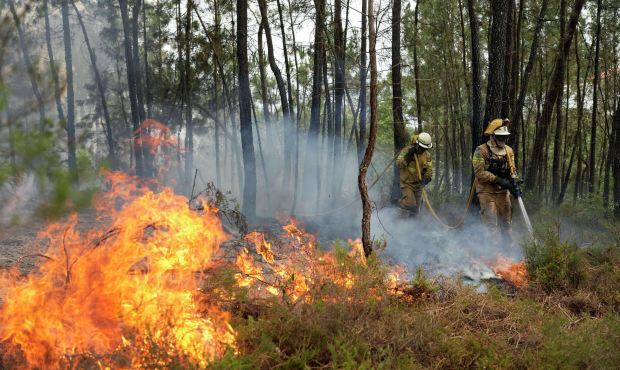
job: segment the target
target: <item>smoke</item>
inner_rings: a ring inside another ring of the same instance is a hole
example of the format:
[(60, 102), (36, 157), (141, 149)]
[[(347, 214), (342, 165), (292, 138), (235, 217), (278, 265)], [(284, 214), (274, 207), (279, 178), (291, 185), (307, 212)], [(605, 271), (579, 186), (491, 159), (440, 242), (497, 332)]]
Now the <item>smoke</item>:
[(37, 188), (34, 174), (30, 173), (13, 183), (9, 182), (3, 184), (0, 188), (0, 203), (4, 205), (0, 209), (0, 225), (5, 226), (31, 217), (36, 209), (34, 205), (37, 198)]

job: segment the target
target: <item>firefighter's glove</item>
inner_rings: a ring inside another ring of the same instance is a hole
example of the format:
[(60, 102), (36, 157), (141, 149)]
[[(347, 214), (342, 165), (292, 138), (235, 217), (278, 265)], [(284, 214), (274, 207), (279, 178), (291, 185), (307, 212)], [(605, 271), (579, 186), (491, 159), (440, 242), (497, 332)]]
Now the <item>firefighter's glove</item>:
[(508, 179), (500, 177), (498, 177), (496, 181), (496, 184), (500, 186), (501, 189), (510, 189), (512, 188), (511, 183)]
[(521, 188), (520, 190), (519, 182), (515, 179), (511, 179), (510, 183), (511, 183), (510, 191), (512, 195), (516, 198), (518, 198), (522, 196), (523, 194)]
[(430, 183), (431, 180), (427, 178), (423, 178), (421, 181), (421, 185), (424, 186), (425, 186)]
[(418, 150), (417, 145), (415, 145), (411, 147), (406, 154), (405, 157), (406, 162), (409, 163), (413, 161), (414, 159), (414, 157)]

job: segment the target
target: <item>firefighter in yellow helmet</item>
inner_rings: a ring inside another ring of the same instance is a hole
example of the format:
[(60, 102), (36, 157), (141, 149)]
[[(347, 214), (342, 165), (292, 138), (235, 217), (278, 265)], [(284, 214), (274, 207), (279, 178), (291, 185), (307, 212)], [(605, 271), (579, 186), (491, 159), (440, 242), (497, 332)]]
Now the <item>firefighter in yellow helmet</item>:
[(433, 146), (431, 137), (427, 132), (423, 132), (418, 135), (413, 135), (410, 145), (402, 149), (397, 158), (396, 163), (400, 173), (400, 183), (401, 197), (399, 201), (399, 205), (402, 209), (406, 210), (409, 215), (414, 216), (418, 214), (421, 205), (422, 197), (422, 188), (428, 184), (432, 179), (433, 170), (432, 163), (432, 157), (429, 151)]
[(516, 169), (514, 165), (514, 151), (505, 143), (510, 134), (507, 124), (509, 120), (494, 119), (489, 124), (484, 132), (485, 136), (489, 136), (489, 140), (476, 148), (472, 160), (475, 178), (474, 182), (480, 203), (481, 209), (480, 213), (482, 221), (493, 232), (500, 235), (502, 239), (510, 241), (511, 237), (512, 208), (510, 195), (520, 196), (521, 192), (516, 181)]

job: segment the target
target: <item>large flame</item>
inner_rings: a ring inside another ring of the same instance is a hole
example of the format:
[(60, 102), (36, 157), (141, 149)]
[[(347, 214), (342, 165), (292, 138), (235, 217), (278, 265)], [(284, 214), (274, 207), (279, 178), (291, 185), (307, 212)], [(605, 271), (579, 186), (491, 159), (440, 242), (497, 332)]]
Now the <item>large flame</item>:
[[(205, 211), (200, 214), (189, 209), (187, 199), (166, 188), (158, 192), (132, 185), (136, 180), (119, 173), (109, 173), (110, 191), (100, 195), (96, 202), (96, 211), (104, 228), (80, 232), (77, 227), (77, 216), (72, 216), (66, 221), (53, 224), (39, 234), (37, 241), (48, 245), (37, 272), (17, 281), (15, 273), (0, 275), (0, 286), (5, 288), (4, 303), (0, 310), (0, 339), (10, 342), (21, 350), (28, 367), (47, 368), (66, 365), (68, 358), (118, 352), (129, 355), (131, 368), (148, 366), (145, 356), (153, 346), (170, 358), (176, 356), (202, 367), (229, 348), (234, 347), (235, 335), (228, 323), (228, 314), (213, 307), (198, 306), (195, 296), (200, 289), (201, 271), (213, 264), (212, 258), (219, 245), (226, 237), (214, 210), (205, 204)], [(150, 366), (165, 367), (166, 363), (159, 363)]]

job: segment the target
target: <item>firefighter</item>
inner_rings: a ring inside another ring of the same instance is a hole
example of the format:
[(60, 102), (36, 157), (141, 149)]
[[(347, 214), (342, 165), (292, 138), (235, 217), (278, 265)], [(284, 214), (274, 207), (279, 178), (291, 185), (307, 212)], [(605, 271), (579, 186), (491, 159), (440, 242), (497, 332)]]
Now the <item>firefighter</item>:
[(510, 195), (520, 196), (520, 190), (516, 181), (516, 169), (514, 165), (514, 151), (505, 143), (510, 134), (508, 127), (509, 120), (494, 119), (489, 124), (484, 132), (485, 136), (489, 136), (489, 140), (476, 148), (472, 160), (475, 178), (474, 182), (481, 208), (480, 213), (482, 221), (491, 231), (504, 241), (511, 241), (512, 208)]
[(399, 201), (399, 206), (406, 211), (409, 216), (417, 216), (421, 205), (422, 197), (422, 189), (431, 181), (433, 172), (432, 163), (432, 157), (429, 150), (433, 147), (431, 137), (428, 133), (424, 132), (413, 136), (410, 145), (402, 149), (397, 158), (396, 163), (400, 173), (400, 183), (401, 197)]

